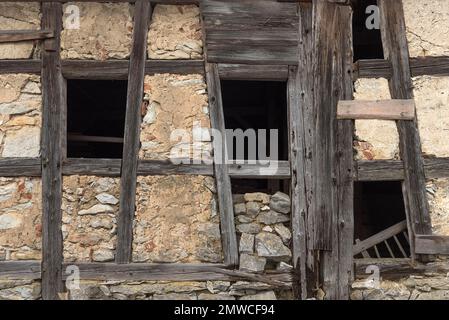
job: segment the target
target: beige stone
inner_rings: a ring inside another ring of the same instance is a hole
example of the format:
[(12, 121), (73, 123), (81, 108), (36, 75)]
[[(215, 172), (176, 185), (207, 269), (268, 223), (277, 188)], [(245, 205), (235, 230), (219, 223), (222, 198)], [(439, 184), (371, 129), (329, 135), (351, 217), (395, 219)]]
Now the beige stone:
[(39, 260), (41, 256), (41, 226), (42, 204), (41, 183), (40, 179), (34, 178), (0, 178), (0, 256), (4, 255), (6, 260)]
[(414, 78), (414, 95), (416, 104), (419, 128), (423, 153), (429, 155), (440, 157), (449, 157), (449, 146), (447, 140), (449, 129), (449, 77), (439, 77), (423, 76)]
[[(353, 143), (357, 151), (357, 159), (373, 160), (376, 159), (396, 159), (399, 155), (399, 138), (396, 126), (394, 121), (370, 120), (355, 120), (356, 141)], [(358, 79), (355, 84), (354, 100), (387, 100), (391, 99), (389, 91), (387, 79), (381, 78), (377, 79)]]
[(140, 138), (141, 142), (140, 159), (163, 160), (178, 158), (202, 159), (207, 161), (211, 159), (211, 146), (209, 133), (210, 123), (209, 115), (203, 111), (208, 105), (206, 91), (206, 85), (202, 75), (183, 75), (159, 74), (152, 76), (146, 76), (144, 89), (149, 102), (147, 109), (143, 111), (144, 116)]
[(213, 178), (201, 176), (173, 176), (164, 176), (138, 177), (135, 223), (133, 245), (133, 261), (138, 262), (182, 262), (186, 263), (201, 262), (222, 262), (221, 240), (218, 221), (211, 221), (211, 209), (214, 195), (206, 186), (206, 181)]
[[(92, 59), (96, 60), (119, 59), (125, 59), (129, 57), (132, 43), (133, 15), (133, 6), (127, 3), (89, 3), (73, 2), (64, 5), (64, 11), (63, 28), (61, 36), (61, 57), (64, 59)], [(80, 18), (79, 29), (71, 29), (72, 22), (69, 18), (70, 12), (66, 10), (68, 5), (75, 5), (79, 8)]]
[(202, 58), (203, 47), (199, 7), (192, 5), (181, 5), (177, 6), (171, 5), (156, 5), (153, 14), (148, 37), (148, 51), (150, 59), (198, 59)]
[(407, 0), (403, 0), (406, 24), (410, 55), (413, 57), (422, 56), (432, 56), (449, 55), (449, 7), (446, 0), (429, 0), (425, 1)]
[[(0, 2), (0, 30), (36, 30), (40, 29), (40, 3), (34, 2)], [(0, 59), (25, 59), (32, 58), (36, 53), (36, 49), (37, 47), (33, 41), (25, 41), (27, 42), (7, 43), (0, 44)]]
[(116, 229), (117, 217), (119, 206), (118, 201), (114, 204), (102, 204), (98, 198), (119, 198), (120, 191), (118, 178), (111, 178), (88, 176), (67, 176), (63, 178), (63, 199), (62, 203), (63, 221), (62, 229), (64, 242), (64, 259), (71, 262), (75, 261), (86, 262), (106, 262), (114, 259), (116, 242)]
[(430, 209), (430, 212), (433, 232), (438, 235), (449, 236), (449, 179), (435, 179), (427, 182), (427, 192)]

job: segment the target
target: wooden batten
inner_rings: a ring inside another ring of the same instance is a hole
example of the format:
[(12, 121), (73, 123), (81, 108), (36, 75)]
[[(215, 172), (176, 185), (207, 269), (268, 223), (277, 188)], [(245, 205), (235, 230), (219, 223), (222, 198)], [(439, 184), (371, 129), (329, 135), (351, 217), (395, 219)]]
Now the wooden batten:
[(415, 254), (422, 254), (439, 255), (437, 254), (445, 255), (449, 255), (449, 236), (427, 235), (415, 235)]
[(402, 100), (398, 99), (396, 100), (388, 100), (366, 101), (357, 100), (339, 101), (337, 109), (337, 119), (366, 119), (389, 120), (415, 120), (415, 101), (411, 99)]

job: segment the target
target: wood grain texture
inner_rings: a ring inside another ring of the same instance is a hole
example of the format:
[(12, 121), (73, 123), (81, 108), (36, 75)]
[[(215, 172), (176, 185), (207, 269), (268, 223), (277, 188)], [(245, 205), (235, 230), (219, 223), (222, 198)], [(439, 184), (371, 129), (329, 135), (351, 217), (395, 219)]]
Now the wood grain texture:
[(375, 101), (357, 100), (343, 100), (339, 101), (337, 109), (337, 119), (366, 119), (389, 120), (415, 120), (415, 104), (414, 100), (408, 99), (400, 100), (402, 99), (396, 99), (394, 100), (379, 100)]
[[(426, 185), (424, 167), (424, 162), (422, 156), (421, 143), (416, 121), (398, 121), (397, 124), (399, 134), (400, 146), (400, 154), (404, 164), (404, 170), (405, 174), (403, 184), (405, 204), (406, 210), (411, 228), (411, 235), (416, 234), (431, 234), (431, 225), (425, 185)], [(402, 1), (394, 0), (380, 0), (379, 5), (381, 21), (381, 32), (385, 58), (391, 62), (392, 66), (392, 76), (389, 80), (390, 92), (393, 99), (413, 99), (413, 87), (410, 70), (408, 47)], [(413, 242), (411, 245), (413, 250)]]
[(116, 263), (127, 263), (131, 262), (132, 252), (133, 223), (135, 211), (136, 188), (137, 180), (137, 169), (138, 155), (140, 143), (140, 127), (141, 117), (140, 112), (143, 99), (143, 90), (144, 82), (148, 27), (152, 11), (150, 2), (144, 1), (136, 1), (133, 36), (133, 45), (130, 59), (127, 98), (125, 128), (122, 167), (120, 186), (121, 190), (120, 195), (120, 208), (117, 223), (117, 238)]
[(427, 235), (415, 235), (415, 253), (418, 254), (443, 255), (449, 255), (449, 236)]
[(288, 81), (288, 65), (261, 65), (239, 64), (218, 64), (220, 79), (223, 80), (244, 80), (267, 81)]
[(54, 32), (51, 30), (8, 30), (10, 31), (4, 30), (0, 30), (0, 43), (22, 42), (23, 41), (43, 40), (45, 39), (54, 38)]
[(64, 92), (64, 83), (61, 71), (59, 48), (60, 44), (60, 33), (62, 26), (62, 5), (58, 3), (47, 3), (42, 3), (42, 27), (53, 31), (55, 35), (54, 39), (44, 41), (44, 48), (48, 48), (42, 54), (42, 89), (43, 101), (41, 151), (42, 157), (42, 276), (42, 298), (46, 300), (58, 299), (58, 293), (63, 292), (64, 288), (61, 280), (62, 276), (62, 265), (63, 255), (61, 226), (62, 222), (61, 202), (62, 196), (62, 178), (61, 165), (62, 159), (61, 136), (61, 120)]
[(5, 177), (37, 177), (41, 176), (41, 170), (42, 172), (41, 163), (41, 158), (2, 158), (0, 161), (0, 176)]
[(41, 263), (38, 261), (0, 261), (0, 278), (3, 280), (37, 280), (41, 278)]
[(41, 74), (42, 64), (42, 60), (0, 60), (0, 74), (20, 73)]

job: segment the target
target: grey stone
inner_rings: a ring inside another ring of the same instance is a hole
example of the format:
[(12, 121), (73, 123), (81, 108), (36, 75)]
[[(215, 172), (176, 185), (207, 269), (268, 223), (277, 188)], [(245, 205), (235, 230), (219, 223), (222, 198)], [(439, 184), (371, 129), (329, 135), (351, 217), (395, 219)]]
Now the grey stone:
[(269, 225), (280, 223), (282, 223), (290, 221), (290, 217), (288, 215), (284, 214), (275, 211), (269, 210), (271, 211), (260, 213), (258, 217), (257, 216), (257, 220), (261, 223)]
[(114, 252), (108, 249), (98, 249), (93, 252), (93, 256), (92, 257), (93, 261), (98, 262), (106, 262), (114, 260)]
[(7, 133), (6, 137), (4, 141), (4, 146), (2, 154), (2, 157), (38, 157), (40, 152), (40, 128), (36, 127), (22, 127), (21, 129)]
[(278, 265), (276, 269), (280, 271), (291, 271), (293, 268), (293, 266), (284, 262), (281, 261)]
[(254, 217), (258, 215), (260, 211), (260, 206), (258, 203), (254, 202), (247, 202), (246, 205), (246, 212), (248, 216)]
[(236, 204), (241, 203), (245, 203), (245, 199), (243, 194), (233, 194), (232, 197), (233, 203)]
[(12, 214), (7, 213), (5, 214), (0, 215), (0, 230), (4, 230), (16, 228), (20, 226), (22, 222), (20, 218), (20, 217), (15, 214), (11, 213)]
[(291, 205), (290, 198), (287, 194), (280, 192), (276, 192), (271, 198), (269, 205), (271, 209), (276, 211), (282, 213), (286, 214), (290, 212)]
[(248, 216), (244, 215), (240, 215), (236, 217), (238, 218), (237, 219), (239, 223), (250, 223), (254, 221), (254, 219)]
[(91, 223), (90, 221), (90, 226), (95, 229), (102, 228), (110, 230), (111, 229), (114, 227), (114, 224), (111, 219), (107, 218), (98, 218), (96, 219), (92, 219)]
[(240, 298), (240, 300), (277, 300), (274, 291), (265, 291), (267, 292), (263, 292), (252, 295), (248, 295)]
[(192, 294), (172, 293), (168, 294), (158, 295), (153, 295), (153, 300), (197, 300), (197, 299), (196, 295)]
[(25, 103), (21, 101), (16, 101), (14, 102), (8, 103), (4, 103), (0, 104), (0, 114), (5, 115), (18, 115), (27, 113), (32, 110), (34, 109), (34, 107)]
[(250, 223), (248, 224), (240, 224), (236, 226), (237, 231), (241, 233), (257, 234), (258, 233), (261, 231), (261, 227), (260, 224), (256, 223)]
[(117, 198), (112, 195), (106, 193), (102, 193), (98, 195), (97, 194), (96, 199), (99, 201), (103, 204), (109, 204), (114, 205), (118, 203), (119, 201)]
[(266, 259), (261, 257), (254, 256), (246, 254), (241, 254), (240, 257), (240, 267), (239, 265), (240, 270), (245, 271), (256, 272), (260, 272), (264, 270), (266, 263)]
[(260, 202), (264, 204), (268, 204), (270, 199), (270, 197), (269, 195), (264, 193), (257, 192), (255, 193), (247, 193), (244, 195), (245, 201), (250, 202)]
[(234, 214), (236, 215), (245, 214), (246, 212), (246, 207), (245, 203), (239, 203), (234, 205)]
[(272, 286), (268, 284), (260, 282), (238, 281), (232, 285), (230, 289), (234, 291), (244, 291), (255, 290), (257, 291), (268, 290), (272, 288)]
[(242, 253), (254, 253), (254, 248), (255, 236), (252, 234), (242, 233), (240, 240), (239, 247), (239, 252)]
[(235, 297), (232, 296), (227, 294), (214, 294), (206, 293), (202, 293), (198, 296), (198, 300), (235, 300)]
[(271, 233), (263, 232), (256, 235), (256, 251), (259, 256), (268, 258), (275, 261), (289, 261), (292, 255), (290, 249), (285, 246), (282, 241), (280, 237)]
[(274, 229), (276, 232), (281, 238), (284, 243), (288, 243), (291, 238), (292, 235), (290, 230), (282, 224), (278, 224), (274, 226)]
[(91, 215), (107, 213), (112, 213), (114, 212), (114, 208), (109, 205), (97, 204), (88, 209), (80, 210), (78, 213), (78, 215)]
[(219, 292), (223, 292), (227, 290), (230, 287), (231, 283), (227, 281), (207, 281), (206, 284), (207, 289), (210, 293), (214, 294)]

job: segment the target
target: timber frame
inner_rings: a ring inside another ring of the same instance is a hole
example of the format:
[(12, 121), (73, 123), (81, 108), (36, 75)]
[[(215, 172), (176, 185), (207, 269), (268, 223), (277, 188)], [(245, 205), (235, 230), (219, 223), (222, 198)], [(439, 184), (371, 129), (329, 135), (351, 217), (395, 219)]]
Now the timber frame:
[[(379, 0), (383, 24), (381, 28), (386, 56), (386, 60), (362, 60), (352, 63), (351, 9), (346, 0), (278, 1), (283, 2), (299, 2), (299, 25), (298, 58), (290, 63), (252, 63), (231, 58), (210, 62), (205, 49), (205, 60), (147, 60), (145, 53), (147, 33), (152, 4), (202, 4), (195, 0), (137, 0), (131, 60), (99, 61), (61, 60), (59, 54), (63, 0), (42, 3), (42, 31), (24, 32), (16, 31), (0, 32), (0, 42), (43, 40), (42, 60), (0, 60), (0, 73), (29, 73), (41, 75), (43, 94), (42, 154), (40, 158), (0, 158), (0, 176), (9, 177), (27, 176), (43, 178), (43, 230), (42, 261), (0, 261), (0, 276), (12, 279), (42, 279), (42, 298), (55, 300), (63, 290), (64, 270), (61, 224), (62, 176), (76, 174), (121, 177), (121, 188), (116, 263), (78, 263), (82, 279), (195, 281), (210, 280), (252, 280), (264, 282), (279, 288), (294, 286), (299, 298), (311, 298), (319, 287), (325, 288), (327, 299), (348, 299), (350, 282), (365, 271), (360, 263), (354, 268), (353, 253), (353, 181), (403, 181), (409, 228), (416, 254), (449, 254), (449, 238), (431, 235), (424, 185), (425, 179), (449, 177), (449, 158), (435, 158), (425, 159), (421, 158), (419, 136), (415, 123), (398, 121), (401, 143), (401, 160), (369, 161), (353, 161), (352, 148), (353, 120), (336, 120), (336, 108), (329, 111), (339, 100), (352, 100), (352, 81), (358, 78), (387, 77), (390, 81), (392, 97), (411, 100), (410, 83), (412, 76), (423, 75), (449, 76), (449, 57), (408, 58), (401, 0)], [(290, 161), (279, 161), (277, 170), (260, 175), (259, 165), (174, 165), (169, 162), (138, 160), (140, 120), (144, 76), (157, 73), (203, 74), (207, 81), (213, 128), (224, 130), (220, 79), (283, 81), (288, 82), (288, 105), (290, 148)], [(131, 264), (132, 226), (137, 175), (214, 175), (218, 183), (219, 204), (225, 264)], [(278, 272), (254, 274), (234, 270), (238, 257), (230, 184), (231, 177), (244, 178), (291, 179), (294, 272)], [(65, 155), (66, 79), (117, 80), (128, 79), (128, 90), (123, 159), (69, 159)], [(404, 260), (399, 266), (396, 262), (384, 268), (393, 274), (407, 270), (427, 270), (425, 265), (414, 266)], [(319, 124), (315, 133), (313, 120), (316, 115)], [(106, 2), (135, 2), (122, 0), (109, 0)]]

